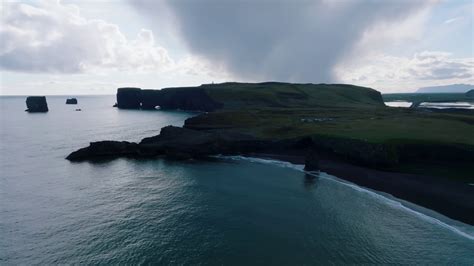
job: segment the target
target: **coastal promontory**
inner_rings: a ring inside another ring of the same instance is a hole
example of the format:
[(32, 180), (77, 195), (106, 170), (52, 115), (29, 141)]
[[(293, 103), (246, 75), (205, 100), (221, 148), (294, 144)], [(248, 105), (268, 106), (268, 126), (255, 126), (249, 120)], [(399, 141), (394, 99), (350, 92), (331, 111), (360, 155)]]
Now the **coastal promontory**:
[(140, 143), (108, 141), (96, 142), (69, 155), (67, 159), (73, 161), (93, 160), (120, 157), (147, 158), (161, 157), (171, 159), (205, 159), (219, 154), (270, 157), (304, 164), (307, 171), (321, 170), (364, 186), (385, 192), (435, 210), (455, 219), (474, 225), (474, 211), (473, 184), (474, 146), (474, 117), (470, 111), (439, 111), (416, 108), (393, 108), (385, 106), (380, 93), (370, 88), (339, 84), (302, 84), (267, 82), (263, 83), (235, 83), (207, 84), (196, 87), (168, 88), (161, 90), (143, 90), (136, 88), (119, 89), (117, 93), (118, 108), (149, 109), (159, 107), (163, 110), (175, 109), (201, 111), (185, 121), (184, 127), (165, 126), (158, 135), (143, 139)]

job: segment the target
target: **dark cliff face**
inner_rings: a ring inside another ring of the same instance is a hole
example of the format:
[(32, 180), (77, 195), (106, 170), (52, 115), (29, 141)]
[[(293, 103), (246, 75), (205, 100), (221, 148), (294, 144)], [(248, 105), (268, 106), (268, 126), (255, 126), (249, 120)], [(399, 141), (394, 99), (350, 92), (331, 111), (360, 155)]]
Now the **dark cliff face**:
[(141, 105), (141, 89), (139, 88), (119, 88), (117, 91), (117, 107), (121, 109), (139, 109)]
[(184, 110), (207, 111), (214, 111), (223, 107), (223, 105), (215, 101), (208, 95), (204, 89), (194, 89), (196, 88), (189, 89), (183, 88), (181, 89), (164, 89), (160, 91), (159, 106), (163, 109), (180, 109)]
[(383, 104), (384, 105), (385, 105), (384, 102), (381, 92), (374, 90), (373, 90), (368, 93), (369, 97), (375, 101)]
[(157, 106), (162, 106), (158, 103), (162, 102), (160, 100), (161, 95), (159, 91), (155, 90), (148, 89), (146, 90), (141, 90), (140, 100), (141, 104), (141, 109), (150, 110), (156, 109)]
[(326, 107), (365, 107), (384, 106), (382, 97), (379, 91), (368, 88), (342, 84), (299, 84), (287, 83), (268, 82), (264, 83), (236, 83), (206, 84), (195, 87), (182, 87), (166, 88), (159, 90), (141, 90), (137, 88), (120, 88), (117, 92), (118, 107), (125, 109), (154, 109), (158, 106), (162, 109), (175, 109), (212, 112), (220, 109), (265, 108), (303, 108)]
[(119, 88), (117, 92), (117, 107), (123, 109), (142, 109), (151, 110), (158, 107), (165, 110), (170, 110), (177, 109), (195, 111), (205, 111), (207, 112), (216, 110), (222, 108), (223, 105), (211, 99), (204, 89), (198, 89), (194, 88), (190, 89), (184, 88), (177, 88), (157, 90), (142, 90), (138, 88)]
[(45, 96), (28, 96), (26, 100), (27, 110), (25, 111), (30, 112), (48, 112), (48, 107), (47, 103), (46, 98)]

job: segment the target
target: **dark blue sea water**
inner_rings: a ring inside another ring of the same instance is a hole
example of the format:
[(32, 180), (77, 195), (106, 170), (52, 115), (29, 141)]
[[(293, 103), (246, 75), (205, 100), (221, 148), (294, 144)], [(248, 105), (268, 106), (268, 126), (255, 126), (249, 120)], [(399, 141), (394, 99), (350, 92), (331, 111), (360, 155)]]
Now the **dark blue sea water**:
[(193, 114), (178, 112), (119, 110), (111, 107), (115, 101), (113, 96), (78, 97), (79, 106), (64, 105), (65, 97), (48, 97), (50, 112), (43, 114), (25, 114), (24, 97), (0, 97), (0, 265), (37, 264), (185, 264), (227, 265), (278, 264), (287, 265), (340, 264), (449, 264), (474, 265), (474, 229), (417, 207), (344, 182), (323, 173), (318, 176), (305, 174), (300, 167), (272, 161), (234, 157), (215, 159), (207, 162), (121, 159), (96, 163), (72, 163), (64, 159), (71, 151), (87, 145), (90, 141), (107, 139), (137, 141), (144, 137), (158, 134), (160, 128), (167, 125), (182, 125), (184, 120)]

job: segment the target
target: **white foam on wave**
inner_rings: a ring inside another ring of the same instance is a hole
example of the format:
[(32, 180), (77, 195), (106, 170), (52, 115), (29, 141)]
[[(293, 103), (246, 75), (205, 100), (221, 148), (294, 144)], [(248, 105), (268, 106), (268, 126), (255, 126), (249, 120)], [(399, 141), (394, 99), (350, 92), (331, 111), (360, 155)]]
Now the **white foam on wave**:
[(266, 159), (253, 157), (237, 156), (228, 156), (216, 155), (215, 158), (228, 159), (238, 161), (242, 160), (251, 162), (269, 164), (275, 165), (281, 167), (289, 168), (294, 169), (300, 171), (304, 171), (304, 165), (293, 164), (289, 162), (271, 159)]
[[(406, 206), (398, 199), (388, 194), (390, 197), (378, 193), (367, 188), (361, 187), (349, 182), (323, 172), (305, 171), (304, 169), (304, 165), (294, 164), (288, 162), (272, 159), (266, 159), (253, 157), (237, 156), (227, 156), (217, 155), (216, 158), (238, 161), (246, 161), (256, 163), (271, 164), (280, 167), (289, 168), (312, 175), (345, 185), (359, 192), (364, 193), (393, 207), (403, 210), (431, 223), (442, 227), (468, 239), (474, 240), (474, 233), (465, 231), (461, 228), (446, 223), (436, 218), (423, 213)], [(447, 221), (449, 218), (445, 217)]]

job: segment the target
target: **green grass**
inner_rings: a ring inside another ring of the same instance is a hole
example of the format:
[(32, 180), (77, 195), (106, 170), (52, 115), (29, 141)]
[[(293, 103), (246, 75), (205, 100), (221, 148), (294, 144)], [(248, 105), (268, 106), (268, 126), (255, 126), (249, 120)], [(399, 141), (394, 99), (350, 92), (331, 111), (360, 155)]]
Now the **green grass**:
[(380, 93), (372, 89), (350, 85), (329, 84), (294, 84), (286, 83), (269, 82), (265, 83), (229, 83), (202, 85), (201, 87), (205, 89), (210, 97), (218, 102), (223, 103), (225, 109), (256, 108), (305, 108), (328, 107), (350, 107), (373, 106), (383, 106), (383, 102)]
[[(443, 143), (456, 143), (474, 145), (474, 116), (467, 115), (430, 113), (405, 109), (383, 108), (331, 108), (295, 109), (253, 109), (247, 110), (210, 113), (204, 116), (189, 120), (194, 124), (202, 127), (223, 128), (234, 128), (264, 138), (282, 139), (313, 135), (323, 135), (362, 140), (375, 143), (384, 143), (397, 140), (418, 141), (429, 141)], [(330, 118), (332, 121), (314, 122), (302, 122), (301, 119)]]

